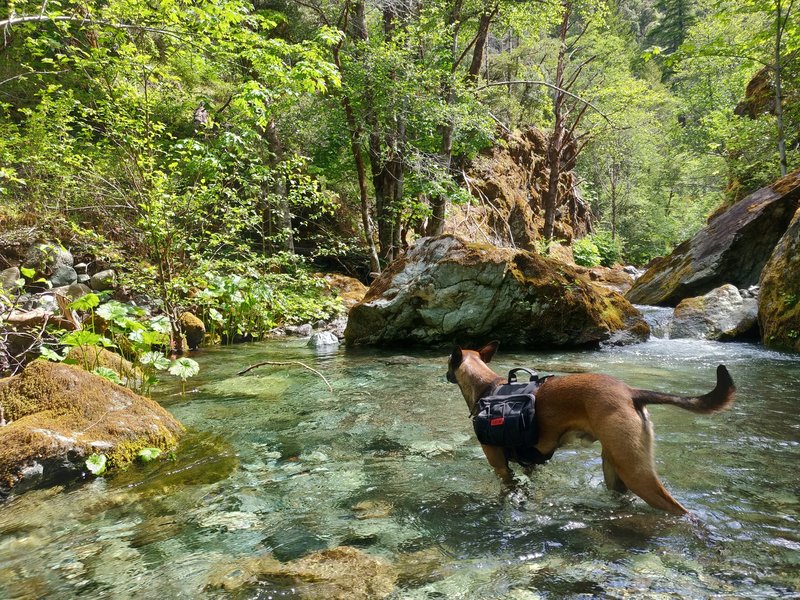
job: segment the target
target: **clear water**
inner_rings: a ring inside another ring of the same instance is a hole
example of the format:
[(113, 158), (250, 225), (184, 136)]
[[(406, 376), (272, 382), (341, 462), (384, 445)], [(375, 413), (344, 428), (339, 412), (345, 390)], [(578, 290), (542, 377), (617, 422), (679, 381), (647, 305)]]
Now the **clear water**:
[[(493, 366), (500, 372), (513, 366), (532, 365), (541, 372), (603, 372), (618, 376), (635, 386), (687, 394), (710, 390), (718, 362), (727, 364), (739, 388), (734, 409), (716, 416), (698, 416), (673, 407), (651, 407), (656, 428), (658, 469), (669, 490), (698, 517), (698, 522), (661, 514), (634, 497), (614, 495), (603, 487), (598, 445), (564, 448), (512, 493), (504, 492), (481, 455), (457, 387), (445, 383), (445, 352), (399, 354), (373, 350), (344, 351), (318, 358), (300, 342), (276, 342), (207, 350), (198, 357), (203, 367), (194, 391), (181, 398), (176, 389), (163, 390), (157, 398), (191, 429), (176, 459), (133, 468), (113, 478), (24, 494), (0, 506), (0, 598), (222, 598), (229, 593), (206, 587), (216, 565), (269, 553), (288, 561), (319, 549), (349, 544), (393, 563), (399, 572), (394, 599), (666, 598), (800, 598), (800, 480), (797, 470), (800, 453), (800, 357), (769, 352), (753, 345), (658, 339), (643, 345), (589, 352), (501, 353)], [(301, 360), (323, 372), (333, 385), (332, 394), (321, 379), (301, 367), (262, 367), (238, 378), (237, 370), (260, 360)], [(234, 594), (242, 598), (295, 597), (295, 592), (279, 582), (265, 581)]]

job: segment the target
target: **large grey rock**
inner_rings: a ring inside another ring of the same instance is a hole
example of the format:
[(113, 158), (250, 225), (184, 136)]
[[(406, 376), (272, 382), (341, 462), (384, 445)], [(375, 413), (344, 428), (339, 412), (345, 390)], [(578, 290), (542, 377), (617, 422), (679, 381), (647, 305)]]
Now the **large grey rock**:
[(65, 265), (61, 265), (55, 268), (53, 275), (49, 278), (54, 288), (55, 287), (68, 286), (77, 282), (78, 275), (73, 267)]
[(103, 291), (111, 289), (115, 286), (116, 278), (115, 270), (107, 269), (94, 274), (90, 279), (89, 286), (93, 291)]
[(0, 291), (4, 290), (9, 291), (14, 290), (17, 286), (17, 281), (22, 277), (19, 268), (15, 267), (11, 267), (0, 271)]
[(758, 308), (756, 299), (743, 297), (735, 286), (726, 284), (703, 296), (685, 299), (676, 306), (669, 328), (669, 338), (687, 338), (717, 340), (728, 340), (738, 338), (751, 332), (757, 324)]
[(584, 279), (575, 269), (551, 259), (524, 251), (469, 243), (451, 235), (419, 239), (403, 257), (391, 264), (371, 286), (363, 301), (351, 309), (345, 334), (347, 344), (406, 343), (435, 343), (455, 341), (466, 344), (476, 344), (497, 338), (506, 345), (537, 348), (559, 346), (586, 346), (608, 341), (617, 342), (642, 341), (648, 337), (649, 329), (637, 310), (618, 294)]
[(675, 305), (683, 299), (701, 295), (728, 282), (744, 289), (758, 283), (762, 270), (778, 242), (787, 230), (793, 215), (800, 205), (800, 169), (770, 186), (758, 190), (712, 218), (706, 227), (691, 239), (678, 246), (669, 256), (657, 260), (626, 294), (626, 298), (636, 304)]
[(59, 244), (46, 242), (32, 245), (28, 250), (25, 257), (24, 266), (35, 269), (39, 275), (49, 276), (55, 273), (58, 268), (64, 266), (72, 267), (74, 260), (72, 254), (65, 248)]

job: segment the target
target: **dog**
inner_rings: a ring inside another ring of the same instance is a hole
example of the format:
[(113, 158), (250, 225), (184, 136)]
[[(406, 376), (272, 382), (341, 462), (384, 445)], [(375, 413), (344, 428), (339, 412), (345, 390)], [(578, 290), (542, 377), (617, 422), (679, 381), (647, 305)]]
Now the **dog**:
[[(577, 374), (547, 378), (536, 394), (536, 426), (538, 430), (538, 441), (532, 450), (537, 463), (546, 462), (558, 447), (577, 437), (600, 442), (602, 446), (602, 465), (605, 484), (611, 490), (619, 492), (631, 491), (653, 507), (680, 516), (689, 513), (663, 486), (655, 470), (653, 448), (654, 435), (646, 404), (668, 404), (699, 413), (714, 413), (728, 408), (734, 400), (735, 386), (725, 365), (717, 367), (716, 387), (710, 392), (699, 397), (686, 397), (632, 388), (616, 378), (600, 374)], [(472, 415), (477, 401), (504, 380), (488, 366), (500, 343), (493, 341), (476, 351), (456, 347), (449, 358), (447, 380), (458, 385)], [(518, 460), (515, 451), (501, 447), (482, 444), (483, 451), (491, 467), (504, 482), (511, 483), (514, 475), (509, 467), (509, 460)]]

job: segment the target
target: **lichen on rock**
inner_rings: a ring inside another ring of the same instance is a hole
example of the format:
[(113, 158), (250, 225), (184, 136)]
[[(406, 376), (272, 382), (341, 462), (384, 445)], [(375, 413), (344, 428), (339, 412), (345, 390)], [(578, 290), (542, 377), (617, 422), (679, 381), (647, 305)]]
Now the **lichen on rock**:
[(568, 265), (525, 251), (466, 242), (452, 235), (421, 239), (402, 257), (390, 265), (371, 286), (363, 301), (351, 309), (345, 336), (348, 344), (401, 343), (435, 343), (449, 341), (464, 343), (479, 343), (496, 338), (509, 346), (560, 347), (593, 345), (607, 341), (643, 341), (650, 331), (636, 309), (617, 293), (590, 282)]
[(10, 424), (0, 427), (0, 496), (31, 487), (55, 482), (73, 476), (83, 468), (85, 459), (94, 452), (105, 453), (110, 469), (124, 467), (133, 460), (141, 448), (156, 447), (164, 451), (174, 448), (183, 429), (179, 422), (156, 402), (75, 366), (38, 360), (28, 365), (21, 374), (0, 381), (0, 403)]

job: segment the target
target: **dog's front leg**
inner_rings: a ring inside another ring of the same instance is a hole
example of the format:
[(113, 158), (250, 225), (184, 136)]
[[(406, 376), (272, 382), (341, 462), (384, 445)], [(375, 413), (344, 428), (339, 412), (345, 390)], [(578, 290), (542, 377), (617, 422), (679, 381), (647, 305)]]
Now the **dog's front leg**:
[(508, 462), (502, 447), (482, 444), (480, 444), (487, 459), (497, 475), (504, 483), (509, 484), (513, 483), (513, 474), (508, 465)]

